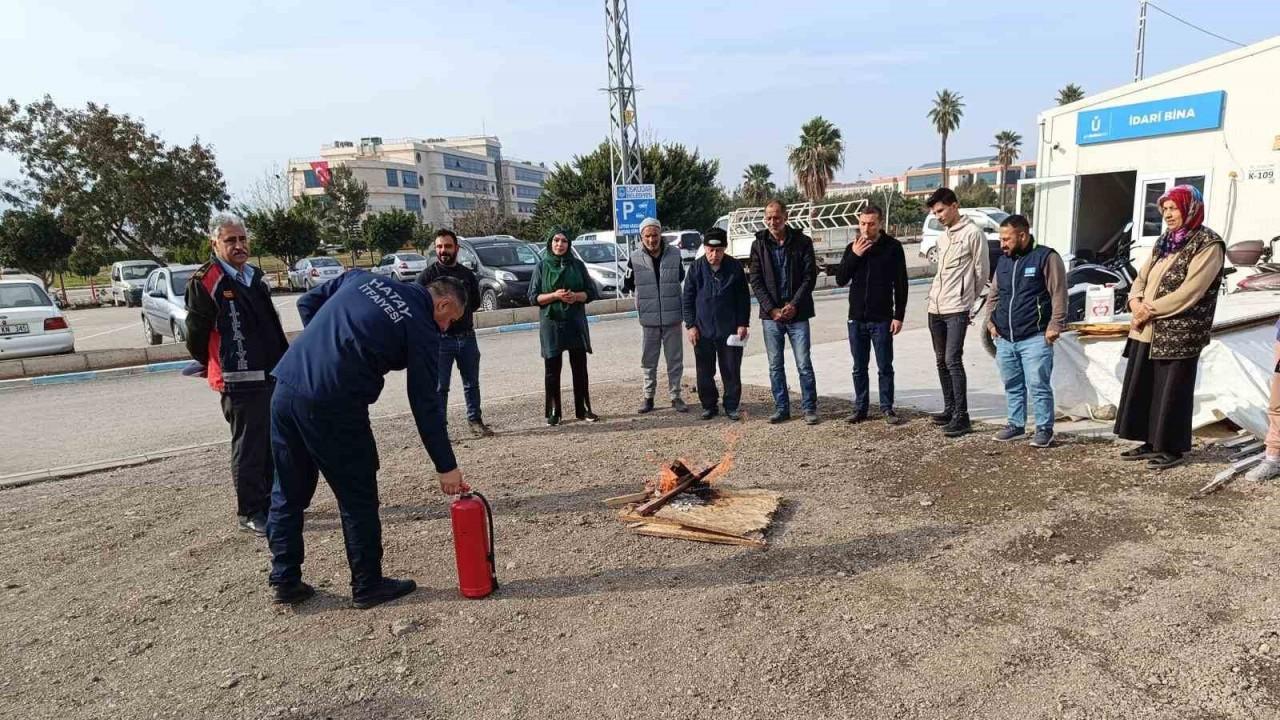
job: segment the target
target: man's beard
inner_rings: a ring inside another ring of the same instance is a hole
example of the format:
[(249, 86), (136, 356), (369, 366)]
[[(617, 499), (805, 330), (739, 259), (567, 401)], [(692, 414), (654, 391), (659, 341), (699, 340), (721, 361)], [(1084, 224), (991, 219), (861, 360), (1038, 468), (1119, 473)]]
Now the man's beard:
[(437, 253), (438, 261), (445, 265), (452, 265), (455, 259), (455, 255), (450, 253), (442, 253)]

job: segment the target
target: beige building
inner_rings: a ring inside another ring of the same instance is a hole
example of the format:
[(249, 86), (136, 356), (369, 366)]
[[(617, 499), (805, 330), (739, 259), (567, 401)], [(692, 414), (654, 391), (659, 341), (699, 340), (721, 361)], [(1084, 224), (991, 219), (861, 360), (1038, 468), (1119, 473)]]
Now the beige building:
[(497, 207), (504, 213), (524, 220), (532, 216), (548, 171), (545, 165), (504, 158), (500, 141), (493, 136), (468, 136), (453, 138), (404, 139), (362, 138), (359, 142), (339, 141), (323, 146), (319, 158), (290, 160), (288, 170), (292, 195), (323, 195), (328, 172), (335, 166), (346, 166), (369, 188), (369, 212), (403, 209), (419, 215), (433, 227), (449, 227), (457, 216), (485, 204)]

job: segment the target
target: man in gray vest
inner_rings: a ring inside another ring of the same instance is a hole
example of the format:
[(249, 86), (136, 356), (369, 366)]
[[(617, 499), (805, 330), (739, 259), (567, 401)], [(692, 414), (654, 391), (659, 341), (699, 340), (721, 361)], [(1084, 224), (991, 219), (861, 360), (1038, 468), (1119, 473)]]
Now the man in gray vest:
[(644, 399), (638, 412), (642, 414), (653, 411), (659, 351), (665, 356), (671, 405), (677, 412), (687, 412), (688, 408), (681, 397), (681, 378), (683, 373), (682, 316), (682, 301), (681, 284), (684, 278), (684, 269), (680, 251), (667, 246), (661, 235), (661, 222), (647, 217), (640, 225), (642, 247), (631, 255), (629, 272), (624, 282), (624, 291), (634, 291), (638, 317), (643, 333), (641, 366), (644, 372)]

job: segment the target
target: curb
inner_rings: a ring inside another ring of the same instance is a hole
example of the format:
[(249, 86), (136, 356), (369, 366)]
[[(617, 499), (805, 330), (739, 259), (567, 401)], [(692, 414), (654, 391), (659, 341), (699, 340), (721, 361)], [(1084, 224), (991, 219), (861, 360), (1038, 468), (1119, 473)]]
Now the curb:
[[(155, 373), (177, 372), (190, 364), (191, 360), (181, 360), (118, 368), (21, 378), (0, 381), (0, 391), (13, 388), (46, 385), (70, 384), (119, 377)], [(0, 477), (2, 483), (5, 477)]]
[(141, 465), (171, 457), (195, 452), (221, 445), (226, 445), (226, 440), (209, 443), (162, 450), (146, 454), (39, 470), (0, 476), (0, 491), (22, 487), (91, 473)]

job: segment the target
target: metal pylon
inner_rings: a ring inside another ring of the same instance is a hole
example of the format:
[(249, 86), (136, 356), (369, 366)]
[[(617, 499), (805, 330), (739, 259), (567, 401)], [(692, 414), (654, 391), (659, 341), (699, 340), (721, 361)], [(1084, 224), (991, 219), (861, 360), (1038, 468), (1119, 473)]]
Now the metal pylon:
[(610, 106), (610, 147), (611, 171), (614, 185), (642, 183), (643, 179), (634, 86), (627, 0), (605, 0), (606, 20), (606, 41), (608, 61), (609, 84), (607, 89)]

